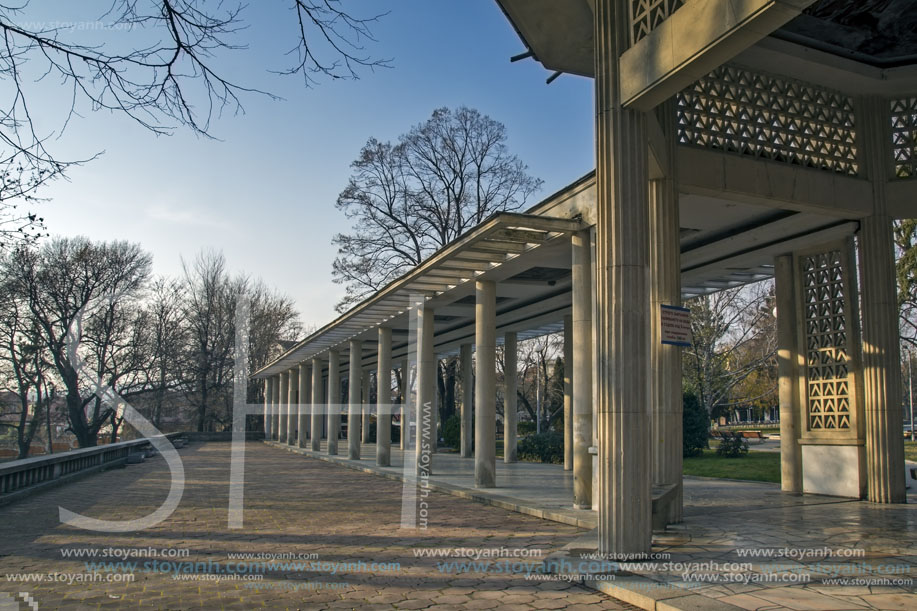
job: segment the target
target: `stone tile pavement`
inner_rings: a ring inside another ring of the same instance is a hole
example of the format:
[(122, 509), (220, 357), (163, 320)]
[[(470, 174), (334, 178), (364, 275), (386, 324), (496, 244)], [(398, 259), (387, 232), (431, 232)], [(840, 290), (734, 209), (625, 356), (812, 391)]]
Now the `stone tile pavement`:
[[(653, 537), (656, 557), (647, 562), (611, 564), (592, 569), (589, 560), (594, 559), (596, 535), (591, 531), (575, 539), (550, 559), (549, 565), (570, 577), (579, 573), (616, 572), (614, 580), (589, 580), (598, 589), (643, 608), (698, 609), (917, 609), (917, 494), (911, 494), (909, 505), (877, 505), (866, 502), (818, 495), (797, 496), (784, 493), (775, 484), (704, 478), (685, 477), (685, 522)], [(498, 464), (497, 489), (473, 490), (473, 461), (453, 454), (435, 454), (431, 485), (459, 496), (467, 496), (571, 524), (594, 528), (595, 512), (569, 510), (572, 483), (570, 473), (555, 465)], [(343, 456), (318, 456), (350, 468), (376, 472), (389, 478), (404, 475), (401, 451), (392, 449), (393, 468), (374, 467), (374, 446), (364, 447), (363, 460), (352, 461)], [(314, 453), (274, 443), (276, 447), (310, 456)]]
[[(59, 523), (58, 506), (93, 517), (125, 520), (151, 513), (165, 498), (170, 482), (168, 469), (162, 458), (97, 474), (0, 508), (0, 609), (27, 608), (26, 596), (41, 609), (623, 609), (635, 607), (570, 582), (529, 580), (517, 571), (541, 565), (536, 553), (551, 555), (585, 531), (576, 528), (433, 492), (428, 496), (429, 518), (427, 530), (400, 529), (402, 484), (254, 443), (247, 444), (244, 528), (230, 531), (227, 525), (230, 444), (193, 444), (181, 451), (187, 483), (181, 505), (171, 517), (151, 529), (136, 533), (112, 534), (81, 531)], [(441, 570), (442, 562), (463, 562), (468, 558), (419, 557), (419, 550), (456, 550), (476, 549), (486, 564), (455, 564)]]

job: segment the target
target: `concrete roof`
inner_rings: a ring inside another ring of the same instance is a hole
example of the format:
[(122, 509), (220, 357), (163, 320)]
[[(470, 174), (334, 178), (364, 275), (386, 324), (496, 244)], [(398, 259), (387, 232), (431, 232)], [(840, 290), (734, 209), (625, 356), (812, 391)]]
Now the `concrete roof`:
[[(257, 378), (277, 374), (334, 348), (349, 355), (349, 340), (374, 341), (379, 326), (391, 327), (393, 338), (393, 355), (396, 359), (407, 354), (413, 319), (410, 314), (421, 303), (435, 311), (436, 354), (449, 354), (470, 341), (467, 330), (470, 321), (473, 336), (475, 280), (493, 280), (499, 283), (497, 294), (497, 324), (500, 331), (519, 331), (522, 338), (541, 334), (554, 330), (570, 302), (570, 258), (569, 235), (588, 226), (578, 220), (512, 213), (501, 213), (491, 217), (453, 242), (442, 248), (418, 266), (294, 346), (274, 361), (251, 376)], [(365, 367), (375, 363), (375, 347), (366, 350)]]
[(879, 67), (893, 67), (917, 63), (917, 15), (913, 0), (820, 0), (803, 11), (802, 15), (794, 19), (777, 31), (774, 35), (807, 46)]
[[(917, 11), (913, 11), (913, 0), (819, 0), (804, 10), (803, 14), (778, 29), (772, 36), (879, 67), (886, 67), (917, 64)], [(594, 48), (593, 13), (590, 0), (496, 0), (535, 59), (551, 70), (590, 77), (594, 76)]]

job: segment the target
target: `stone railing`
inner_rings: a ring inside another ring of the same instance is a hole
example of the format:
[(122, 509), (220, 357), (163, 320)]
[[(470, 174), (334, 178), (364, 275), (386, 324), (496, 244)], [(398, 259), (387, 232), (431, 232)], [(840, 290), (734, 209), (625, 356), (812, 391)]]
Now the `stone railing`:
[[(152, 445), (149, 438), (117, 443), (0, 463), (0, 505), (42, 488), (64, 482), (86, 474), (126, 463), (130, 455), (145, 450)], [(165, 435), (171, 440), (184, 436), (183, 432)]]

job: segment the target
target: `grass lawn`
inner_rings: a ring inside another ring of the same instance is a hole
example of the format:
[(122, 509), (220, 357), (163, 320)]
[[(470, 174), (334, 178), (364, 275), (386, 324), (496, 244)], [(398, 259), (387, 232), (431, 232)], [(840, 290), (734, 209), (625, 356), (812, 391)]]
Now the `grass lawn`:
[(741, 458), (722, 458), (717, 456), (714, 450), (705, 450), (702, 456), (694, 458), (685, 458), (683, 471), (685, 475), (736, 479), (779, 483), (781, 474), (780, 456), (779, 452), (764, 452), (751, 450), (747, 455)]
[(912, 461), (917, 461), (917, 442), (907, 441), (904, 442), (905, 448), (905, 459)]

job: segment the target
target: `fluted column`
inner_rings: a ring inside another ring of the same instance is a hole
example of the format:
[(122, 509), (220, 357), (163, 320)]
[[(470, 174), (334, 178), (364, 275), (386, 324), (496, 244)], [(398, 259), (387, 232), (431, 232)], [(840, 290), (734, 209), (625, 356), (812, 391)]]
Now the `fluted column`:
[(901, 364), (899, 340), (896, 271), (891, 217), (888, 212), (886, 183), (893, 175), (891, 145), (892, 140), (888, 101), (880, 98), (858, 99), (863, 126), (858, 129), (863, 146), (866, 169), (872, 184), (874, 214), (860, 221), (859, 244), (859, 264), (862, 281), (861, 297), (862, 303), (863, 389), (865, 413), (868, 500), (880, 503), (906, 503), (906, 486), (904, 476), (904, 460)]
[[(322, 381), (322, 372), (323, 364), (322, 360), (316, 357), (312, 359), (312, 365), (311, 369), (312, 375), (311, 389), (312, 393), (311, 427), (312, 435), (310, 441), (310, 450), (319, 452), (321, 439), (321, 413), (327, 409), (324, 397)], [(329, 400), (331, 395), (329, 392)]]
[(460, 363), (462, 374), (462, 392), (460, 442), (460, 454), (462, 458), (472, 458), (472, 448), (473, 432), (472, 428), (473, 418), (473, 401), (474, 383), (472, 353), (472, 344), (463, 344), (460, 348)]
[(362, 414), (361, 441), (364, 445), (369, 442), (371, 414), (370, 394), (371, 390), (371, 372), (367, 370), (362, 373)]
[(651, 546), (651, 470), (648, 381), (650, 376), (649, 271), (649, 242), (647, 144), (644, 114), (637, 110), (622, 107), (616, 62), (627, 47), (629, 23), (626, 1), (620, 0), (594, 0), (595, 54), (597, 197), (596, 207), (597, 267), (596, 279), (598, 384), (599, 500), (598, 533), (599, 553), (649, 553)]
[(348, 395), (349, 399), (348, 420), (348, 458), (352, 460), (359, 460), (361, 451), (362, 405), (361, 395), (362, 385), (362, 340), (350, 340)]
[(408, 421), (409, 400), (410, 392), (409, 388), (410, 384), (410, 361), (406, 356), (402, 361), (400, 369), (401, 381), (401, 391), (400, 418), (401, 428), (399, 445), (401, 450), (405, 450), (408, 446), (408, 436), (409, 432)]
[(288, 420), (287, 416), (289, 409), (289, 372), (284, 372), (280, 374), (279, 411), (279, 423), (277, 440), (282, 443), (287, 441), (287, 430)]
[(273, 391), (274, 381), (272, 377), (268, 377), (264, 379), (264, 430), (265, 440), (270, 440), (272, 433)]
[(793, 255), (775, 257), (775, 279), (777, 331), (777, 359), (778, 395), (780, 414), (781, 489), (785, 491), (799, 494), (803, 492), (802, 465), (801, 449), (799, 442), (801, 428), (801, 411), (799, 403), (798, 368), (800, 354), (799, 351), (796, 309), (797, 297)]
[(673, 523), (681, 522), (683, 513), (683, 428), (682, 347), (663, 344), (661, 333), (661, 305), (681, 306), (680, 229), (676, 164), (677, 156), (676, 133), (676, 108), (673, 99), (662, 104), (658, 115), (664, 131), (669, 166), (665, 178), (650, 181), (649, 190), (650, 241), (651, 343), (651, 390), (653, 483), (665, 486), (677, 485), (674, 501), (670, 504), (666, 522)]
[(862, 283), (862, 311), (863, 381), (865, 406), (868, 500), (880, 503), (906, 503), (903, 436), (901, 432), (903, 423), (897, 298), (891, 218), (886, 216), (870, 216), (861, 221), (859, 239), (859, 255)]
[(298, 367), (290, 368), (288, 380), (288, 388), (287, 435), (285, 442), (289, 445), (295, 445), (296, 441), (299, 407), (299, 400), (298, 396), (299, 384), (299, 371)]
[(512, 463), (517, 461), (517, 334), (513, 332), (507, 332), (504, 337), (504, 463)]
[(392, 334), (390, 328), (379, 327), (378, 331), (377, 386), (376, 400), (377, 408), (377, 422), (376, 461), (378, 466), (391, 466), (391, 387), (392, 365)]
[(274, 380), (272, 392), (272, 403), (273, 407), (272, 412), (272, 440), (280, 440), (280, 416), (282, 407), (281, 406), (281, 394), (282, 378), (281, 374), (274, 375)]
[(574, 507), (582, 509), (592, 509), (593, 500), (593, 458), (589, 451), (593, 441), (593, 391), (592, 334), (593, 330), (592, 299), (592, 280), (593, 274), (590, 237), (588, 230), (573, 234), (571, 239), (572, 251), (572, 343), (572, 417), (574, 496)]
[(310, 364), (304, 361), (299, 366), (299, 390), (298, 394), (299, 400), (298, 427), (298, 447), (306, 449), (311, 427), (312, 405), (312, 395), (311, 391), (312, 377), (312, 369)]
[(436, 367), (434, 348), (434, 309), (419, 305), (417, 312), (417, 392), (416, 415), (417, 436), (415, 446), (417, 470), (418, 477), (425, 477), (432, 474), (432, 456), (436, 445), (434, 410), (434, 402)]
[(573, 363), (573, 328), (572, 315), (565, 315), (564, 320), (564, 404), (563, 408), (564, 420), (564, 470), (572, 471), (574, 462), (573, 421), (573, 400), (572, 385)]
[(329, 353), (328, 378), (328, 396), (326, 413), (328, 418), (327, 435), (327, 453), (332, 456), (337, 455), (341, 426), (341, 397), (340, 362), (340, 356), (337, 350), (331, 349)]
[(476, 281), (475, 335), (476, 341), (475, 404), (475, 487), (490, 488), (496, 485), (495, 476), (496, 412), (495, 408), (496, 390), (495, 367), (496, 337), (495, 320), (496, 286), (493, 281)]

